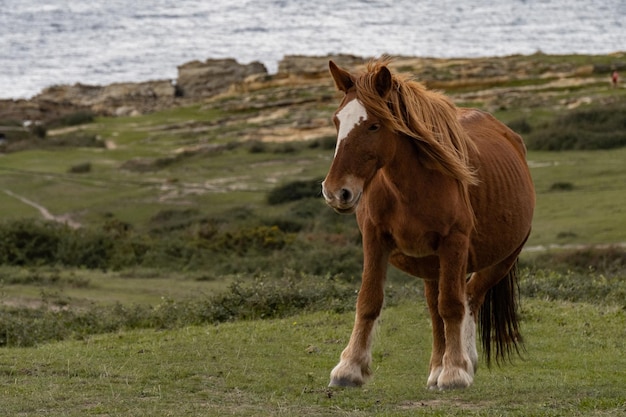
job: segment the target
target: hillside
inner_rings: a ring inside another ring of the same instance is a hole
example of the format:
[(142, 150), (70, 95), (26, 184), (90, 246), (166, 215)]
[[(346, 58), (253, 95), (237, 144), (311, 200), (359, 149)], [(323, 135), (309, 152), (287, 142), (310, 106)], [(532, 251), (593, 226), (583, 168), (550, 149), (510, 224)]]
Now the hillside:
[[(63, 89), (77, 93), (72, 86), (56, 87), (27, 102), (0, 102), (0, 130), (3, 134), (2, 178), (2, 216), (6, 219), (37, 215), (37, 205), (62, 218), (81, 224), (97, 223), (112, 216), (131, 223), (144, 222), (160, 210), (178, 207), (213, 207), (211, 211), (230, 208), (241, 197), (240, 205), (261, 203), (266, 192), (285, 181), (323, 177), (328, 164), (334, 131), (330, 118), (339, 98), (327, 73), (327, 58), (287, 57), (281, 64), (278, 74), (241, 75), (235, 84), (225, 79), (220, 93), (173, 96), (156, 111), (141, 112), (133, 106), (137, 99), (111, 102), (110, 108), (100, 102), (91, 106), (85, 97), (58, 93)], [(536, 54), (529, 56), (470, 59), (438, 59), (397, 57), (393, 64), (399, 71), (410, 72), (429, 87), (444, 90), (459, 106), (474, 106), (491, 112), (523, 133), (573, 109), (621, 107), (626, 100), (626, 88), (612, 89), (608, 78), (612, 68), (626, 68), (626, 59), (623, 54), (604, 56), (552, 56)], [(59, 116), (50, 120), (41, 115), (41, 125), (32, 120), (31, 129), (20, 128), (20, 119), (33, 114), (20, 112), (20, 106)], [(364, 62), (362, 58), (341, 56), (333, 58), (351, 67)], [(101, 115), (126, 113), (134, 116), (110, 117)], [(54, 102), (55, 112), (43, 111)]]
[[(624, 414), (623, 370), (626, 302), (626, 163), (626, 88), (613, 88), (608, 77), (613, 68), (626, 69), (624, 53), (607, 56), (552, 56), (539, 54), (486, 59), (437, 59), (397, 57), (393, 66), (450, 95), (458, 105), (487, 109), (522, 134), (530, 148), (528, 161), (538, 195), (532, 235), (520, 261), (521, 320), (526, 349), (522, 360), (478, 372), (474, 386), (464, 391), (440, 392), (425, 389), (431, 339), (422, 283), (391, 268), (385, 287), (385, 307), (373, 353), (376, 376), (361, 390), (327, 389), (328, 374), (349, 337), (362, 263), (360, 236), (353, 216), (337, 216), (319, 197), (320, 182), (331, 163), (336, 134), (330, 118), (340, 99), (326, 71), (328, 58), (286, 57), (275, 76), (252, 67), (253, 75), (233, 62), (184, 64), (188, 79), (178, 86), (168, 80), (113, 86), (56, 86), (27, 101), (0, 101), (0, 334), (0, 394), (6, 415), (338, 415), (486, 415), (615, 416)], [(200, 80), (227, 64), (241, 69), (240, 80), (215, 82), (208, 89)], [(363, 65), (361, 57), (333, 57), (348, 67)]]
[[(360, 273), (360, 240), (353, 216), (337, 216), (319, 199), (319, 183), (330, 165), (336, 136), (330, 118), (340, 99), (326, 70), (328, 58), (286, 57), (277, 75), (255, 74), (222, 88), (222, 92), (194, 98), (180, 94), (159, 111), (133, 111), (127, 116), (106, 116), (121, 106), (127, 110), (132, 103), (112, 102), (113, 107), (76, 108), (75, 104), (56, 103), (70, 113), (22, 128), (21, 121), (3, 119), (4, 147), (0, 157), (0, 205), (3, 264), (118, 270), (149, 267), (160, 271), (147, 274), (162, 277), (162, 270), (187, 271), (203, 282), (221, 282), (210, 289), (223, 288), (235, 277), (252, 277), (261, 273), (280, 277), (286, 269), (316, 276), (330, 274), (354, 283)], [(619, 127), (626, 110), (626, 88), (612, 88), (609, 76), (612, 68), (624, 68), (624, 54), (605, 56), (556, 56), (536, 55), (473, 59), (438, 59), (397, 57), (393, 65), (400, 71), (411, 72), (430, 87), (444, 90), (459, 105), (487, 109), (521, 133), (536, 148), (546, 138), (575, 144), (565, 151), (530, 150), (529, 162), (537, 191), (537, 208), (526, 256), (552, 248), (582, 249), (589, 245), (621, 245), (626, 239), (626, 182), (626, 147), (621, 146), (626, 130)], [(28, 274), (16, 280), (67, 281), (63, 273), (32, 277)], [(349, 67), (363, 65), (363, 58), (342, 56), (333, 58)], [(66, 229), (37, 222), (47, 218), (72, 227)], [(583, 141), (592, 137), (592, 145), (607, 143), (613, 148), (596, 150)], [(38, 290), (28, 287), (28, 300), (39, 299)], [(26, 104), (41, 111), (38, 98)], [(11, 286), (11, 297), (20, 291)], [(124, 289), (123, 281), (111, 280)], [(139, 289), (136, 298), (144, 300)]]

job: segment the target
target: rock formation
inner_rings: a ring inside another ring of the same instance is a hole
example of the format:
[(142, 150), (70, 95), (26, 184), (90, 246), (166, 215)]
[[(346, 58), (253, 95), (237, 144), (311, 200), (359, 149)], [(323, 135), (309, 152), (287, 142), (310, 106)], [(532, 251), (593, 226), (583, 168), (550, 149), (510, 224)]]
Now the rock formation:
[(238, 64), (234, 59), (209, 59), (204, 62), (194, 61), (184, 64), (178, 67), (178, 77), (176, 81), (176, 87), (177, 95), (187, 98), (203, 98), (227, 91), (232, 84), (240, 83), (248, 77), (252, 75), (267, 75), (267, 70), (264, 65), (258, 62), (254, 62), (247, 65)]

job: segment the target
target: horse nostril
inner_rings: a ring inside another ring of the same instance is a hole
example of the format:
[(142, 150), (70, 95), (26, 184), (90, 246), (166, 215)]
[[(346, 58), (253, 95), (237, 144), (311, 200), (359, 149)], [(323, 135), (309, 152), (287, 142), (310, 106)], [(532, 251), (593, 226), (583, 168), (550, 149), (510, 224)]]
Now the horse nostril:
[(350, 201), (352, 198), (352, 192), (348, 189), (344, 188), (340, 190), (340, 200), (345, 203), (346, 202)]

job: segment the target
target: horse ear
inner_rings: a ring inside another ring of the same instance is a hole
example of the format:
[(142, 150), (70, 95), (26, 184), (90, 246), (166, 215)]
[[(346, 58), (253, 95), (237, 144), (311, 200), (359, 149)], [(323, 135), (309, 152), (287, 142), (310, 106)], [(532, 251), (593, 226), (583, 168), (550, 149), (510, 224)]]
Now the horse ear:
[(384, 99), (391, 89), (392, 85), (392, 76), (390, 70), (386, 66), (382, 66), (378, 72), (375, 77), (375, 86), (378, 93)]
[(352, 77), (349, 72), (346, 71), (337, 66), (331, 59), (329, 65), (330, 72), (334, 80), (336, 87), (341, 91), (347, 93), (349, 89), (353, 87), (354, 83)]

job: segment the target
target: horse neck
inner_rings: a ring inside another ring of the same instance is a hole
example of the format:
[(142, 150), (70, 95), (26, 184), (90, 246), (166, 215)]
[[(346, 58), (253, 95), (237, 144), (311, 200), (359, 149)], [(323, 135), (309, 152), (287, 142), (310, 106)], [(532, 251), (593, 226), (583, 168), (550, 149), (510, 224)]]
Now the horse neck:
[(417, 145), (414, 140), (403, 135), (396, 135), (393, 139), (394, 149), (393, 156), (386, 165), (382, 168), (388, 178), (393, 180), (394, 183), (399, 184), (406, 182), (415, 183), (423, 178), (424, 173), (427, 169), (427, 162), (420, 153)]
[(383, 181), (383, 187), (409, 204), (414, 204), (417, 200), (421, 201), (438, 200), (437, 195), (448, 190), (458, 191), (458, 185), (457, 181), (444, 174), (439, 170), (423, 155), (414, 139), (401, 135), (396, 135), (393, 139), (394, 152), (392, 156), (380, 170), (379, 180)]

